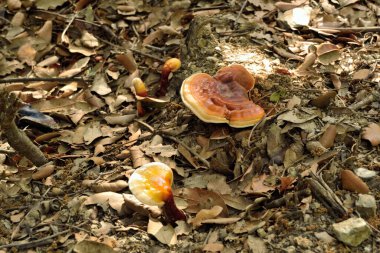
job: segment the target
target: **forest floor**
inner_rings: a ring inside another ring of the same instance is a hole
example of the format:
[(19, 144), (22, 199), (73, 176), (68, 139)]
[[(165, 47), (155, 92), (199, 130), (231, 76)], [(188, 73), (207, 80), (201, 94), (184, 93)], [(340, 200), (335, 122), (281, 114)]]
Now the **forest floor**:
[[(37, 167), (9, 145), (4, 131), (0, 140), (0, 252), (161, 252), (380, 252), (380, 212), (377, 208), (380, 200), (380, 117), (380, 1), (334, 0), (280, 2), (270, 0), (224, 1), (90, 0), (8, 0), (0, 2), (0, 85), (2, 90), (16, 94), (23, 105), (16, 118), (17, 125), (43, 153), (49, 163)], [(265, 117), (254, 125), (244, 128), (233, 128), (228, 125), (203, 122), (181, 101), (180, 90), (182, 81), (194, 73), (201, 72), (213, 75), (221, 68), (232, 64), (241, 64), (256, 77), (256, 84), (248, 93), (249, 98), (264, 109)], [(187, 220), (169, 224), (160, 215), (160, 209), (141, 204), (130, 192), (127, 182), (134, 170), (151, 161), (166, 163), (174, 172), (174, 192), (176, 204), (187, 214)], [(182, 67), (170, 75), (168, 92), (160, 98), (154, 95), (160, 84), (161, 72), (164, 62), (173, 57), (180, 58)], [(137, 97), (132, 81), (137, 76), (144, 81), (149, 91), (146, 98)]]

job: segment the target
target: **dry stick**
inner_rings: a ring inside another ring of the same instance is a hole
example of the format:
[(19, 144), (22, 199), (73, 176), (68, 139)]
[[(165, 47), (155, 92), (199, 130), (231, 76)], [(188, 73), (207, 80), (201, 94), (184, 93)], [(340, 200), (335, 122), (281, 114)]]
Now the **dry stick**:
[(267, 209), (280, 207), (283, 206), (293, 199), (299, 200), (302, 198), (304, 198), (310, 196), (311, 192), (310, 189), (305, 189), (292, 193), (294, 192), (289, 193), (282, 197), (278, 199), (272, 201), (264, 205)]
[(2, 79), (0, 80), (0, 84), (3, 83), (19, 83), (38, 82), (45, 82), (43, 81), (50, 82), (73, 82), (71, 81), (84, 82), (89, 81), (91, 80), (86, 80), (82, 78), (73, 77), (67, 78), (43, 78), (38, 77), (34, 78), (18, 78), (6, 79)]
[(236, 27), (237, 23), (239, 19), (242, 14), (242, 13), (246, 6), (248, 2), (248, 0), (245, 0), (245, 1), (242, 6), (235, 20), (234, 26)]
[(4, 90), (0, 90), (0, 125), (2, 130), (8, 141), (9, 145), (19, 153), (29, 159), (33, 164), (37, 166), (41, 166), (49, 162), (42, 152), (28, 137), (25, 133), (19, 129), (14, 121), (15, 117), (17, 111), (21, 105), (21, 103), (15, 95)]
[(210, 168), (210, 163), (202, 157), (196, 152), (193, 150), (188, 146), (181, 141), (177, 139), (176, 138), (166, 134), (161, 133), (164, 138), (167, 138), (173, 141), (182, 146), (186, 149), (193, 155), (197, 157), (201, 162), (205, 164), (207, 168)]
[(0, 248), (12, 248), (14, 247), (20, 250), (20, 249), (24, 249), (31, 248), (51, 243), (50, 239), (57, 237), (70, 231), (69, 229), (62, 231), (46, 237), (36, 240), (28, 242), (18, 242), (9, 244), (1, 245), (0, 244)]
[(356, 103), (349, 106), (348, 108), (352, 110), (356, 110), (361, 108), (377, 100), (380, 100), (380, 93), (376, 91), (372, 91), (372, 95), (371, 93), (369, 96), (362, 100)]
[(325, 182), (319, 177), (312, 172), (311, 174), (312, 178), (310, 178), (306, 179), (306, 181), (309, 185), (310, 186), (312, 191), (315, 196), (328, 210), (331, 215), (335, 217), (339, 217), (346, 216), (348, 213), (347, 209), (344, 206), (342, 202)]
[(371, 32), (380, 32), (380, 27), (376, 26), (372, 26), (374, 27), (355, 27), (351, 28), (347, 27), (344, 28), (330, 27), (317, 28), (311, 27), (309, 28), (312, 30), (331, 33), (335, 34), (336, 33), (341, 34), (352, 33)]

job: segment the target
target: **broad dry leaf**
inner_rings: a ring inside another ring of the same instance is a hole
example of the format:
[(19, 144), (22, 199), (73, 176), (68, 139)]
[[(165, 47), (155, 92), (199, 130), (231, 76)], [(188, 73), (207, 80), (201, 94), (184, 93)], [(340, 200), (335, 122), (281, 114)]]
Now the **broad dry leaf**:
[(364, 80), (368, 78), (372, 72), (370, 69), (359, 69), (361, 70), (356, 71), (353, 75), (352, 79), (355, 80)]
[(208, 243), (203, 247), (203, 251), (208, 252), (222, 252), (223, 248), (224, 250), (224, 245), (221, 243), (217, 243), (217, 242), (215, 243)]
[(20, 0), (7, 0), (7, 6), (10, 11), (16, 10), (21, 8), (22, 4)]
[(34, 65), (37, 52), (30, 43), (26, 43), (19, 48), (17, 54), (18, 58), (22, 61), (24, 61), (29, 65)]
[(226, 194), (221, 196), (226, 204), (227, 205), (235, 209), (243, 211), (246, 210), (247, 207), (252, 204), (252, 202), (242, 196), (234, 196), (230, 194)]
[(198, 227), (201, 226), (203, 221), (206, 220), (215, 218), (220, 215), (223, 210), (223, 208), (219, 206), (215, 206), (210, 209), (203, 209), (198, 212), (195, 217), (189, 220), (189, 224), (190, 222), (194, 227)]
[(35, 4), (38, 9), (48, 10), (49, 9), (53, 9), (67, 2), (67, 0), (36, 0)]
[(378, 146), (380, 143), (380, 128), (379, 124), (374, 123), (370, 123), (363, 131), (362, 138), (367, 140), (370, 141), (370, 142), (372, 146)]
[(228, 217), (228, 209), (221, 196), (215, 192), (203, 189), (197, 188), (183, 188), (181, 189), (176, 189), (174, 195), (177, 196), (187, 202), (186, 211), (190, 213), (196, 213), (203, 209), (209, 209), (215, 206), (219, 206), (223, 208), (223, 211), (220, 216), (223, 217)]
[(159, 241), (164, 244), (169, 245), (173, 245), (177, 243), (177, 236), (174, 229), (171, 225), (168, 225), (164, 226), (161, 222), (150, 219), (148, 225), (147, 232), (152, 235)]
[(49, 20), (44, 23), (44, 24), (36, 33), (37, 36), (46, 42), (49, 43), (51, 42), (52, 36), (53, 24), (51, 20)]
[(274, 190), (275, 188), (276, 187), (272, 186), (265, 185), (264, 180), (269, 176), (265, 174), (263, 174), (257, 177), (252, 178), (252, 184), (251, 186), (252, 190), (250, 190), (254, 193), (265, 193)]
[(117, 211), (120, 216), (123, 212), (122, 211), (122, 204), (124, 203), (124, 199), (122, 194), (111, 192), (104, 192), (100, 193), (97, 193), (92, 195), (88, 197), (84, 203), (84, 205), (90, 205), (94, 204), (103, 205), (108, 203), (113, 209)]
[(87, 240), (83, 240), (83, 241), (77, 243), (74, 247), (74, 252), (79, 253), (116, 253), (116, 251), (106, 244), (94, 241)]
[(102, 96), (109, 94), (112, 90), (111, 89), (108, 85), (104, 75), (102, 74), (97, 74), (94, 79), (93, 84), (91, 88), (91, 91), (93, 91)]
[(293, 184), (296, 180), (296, 178), (292, 177), (281, 177), (280, 179), (281, 183), (279, 187), (278, 188), (280, 192), (284, 192), (285, 191), (293, 188), (294, 186)]

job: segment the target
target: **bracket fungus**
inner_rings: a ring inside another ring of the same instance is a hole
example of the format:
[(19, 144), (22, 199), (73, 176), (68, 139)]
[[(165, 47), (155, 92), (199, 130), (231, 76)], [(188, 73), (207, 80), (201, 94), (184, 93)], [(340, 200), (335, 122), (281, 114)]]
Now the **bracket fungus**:
[(161, 207), (167, 221), (173, 223), (178, 220), (186, 220), (186, 216), (183, 211), (179, 209), (175, 204), (171, 186), (173, 181), (173, 173), (170, 167), (163, 163), (159, 162), (151, 162), (140, 167), (133, 172), (128, 182), (130, 190), (135, 197), (144, 204)]
[(183, 81), (180, 93), (184, 104), (199, 118), (204, 122), (215, 123), (226, 123), (235, 128), (241, 128), (251, 126), (258, 122), (264, 117), (265, 113), (261, 107), (255, 104), (249, 99), (247, 94), (249, 90), (253, 88), (255, 83), (255, 79), (248, 70), (241, 65), (235, 64), (220, 69), (213, 77), (205, 73), (200, 73), (194, 74)]

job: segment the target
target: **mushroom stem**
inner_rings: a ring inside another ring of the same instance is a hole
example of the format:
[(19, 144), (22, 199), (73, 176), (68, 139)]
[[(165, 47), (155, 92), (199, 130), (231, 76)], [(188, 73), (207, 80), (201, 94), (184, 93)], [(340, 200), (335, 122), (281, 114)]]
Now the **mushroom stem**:
[(166, 219), (169, 223), (174, 224), (177, 220), (181, 220), (186, 221), (186, 217), (185, 213), (176, 206), (174, 199), (173, 194), (171, 193), (166, 200), (165, 203), (162, 208)]
[(155, 95), (158, 97), (163, 96), (167, 93), (167, 91), (169, 83), (169, 77), (170, 73), (177, 71), (180, 67), (181, 66), (181, 62), (179, 59), (175, 58), (170, 58), (172, 59), (167, 60), (164, 65), (161, 72), (160, 84), (160, 88), (157, 90)]

